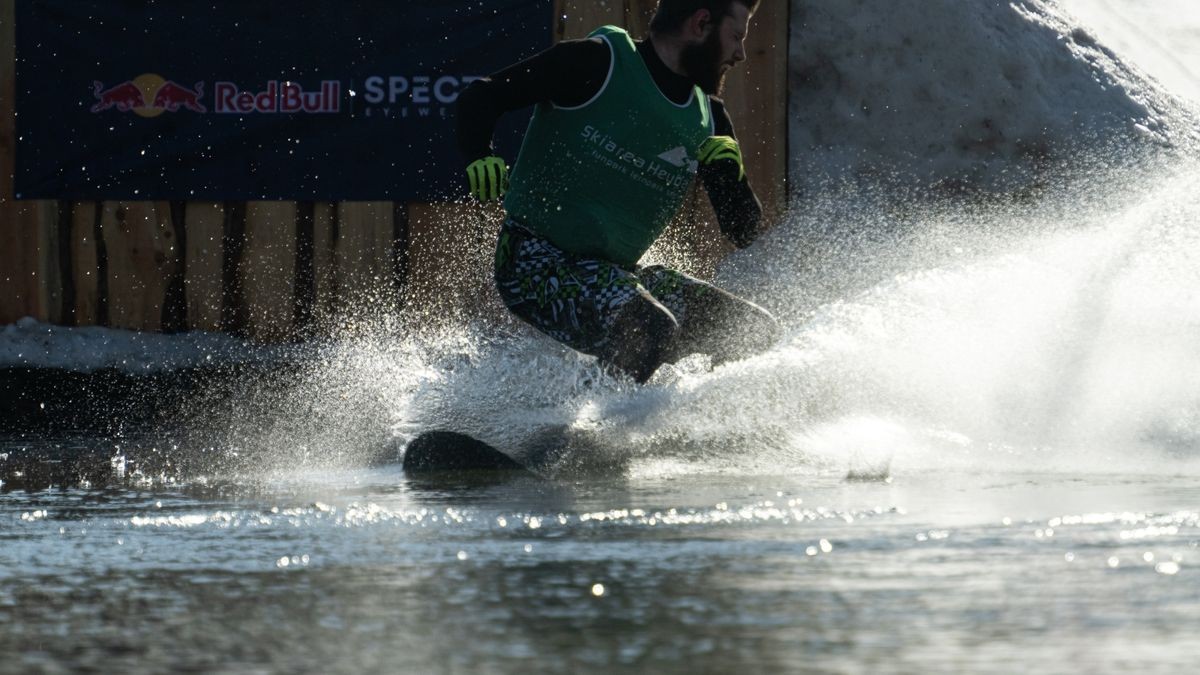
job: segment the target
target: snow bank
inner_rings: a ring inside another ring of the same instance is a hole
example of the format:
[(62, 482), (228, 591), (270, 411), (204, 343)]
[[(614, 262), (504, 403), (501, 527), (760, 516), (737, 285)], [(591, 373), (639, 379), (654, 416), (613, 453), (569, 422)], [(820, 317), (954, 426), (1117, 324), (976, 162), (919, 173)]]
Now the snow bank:
[(200, 332), (172, 335), (134, 332), (94, 327), (68, 328), (40, 323), (30, 317), (0, 328), (0, 368), (55, 368), (84, 372), (111, 369), (132, 373), (151, 373), (181, 368), (226, 365), (268, 359), (275, 350), (249, 344), (227, 335)]
[(792, 15), (790, 106), (791, 179), (801, 193), (828, 183), (917, 185), (956, 191), (1017, 191), (1037, 185), (1047, 169), (1088, 152), (1181, 147), (1197, 141), (1197, 127), (1185, 104), (1109, 50), (1051, 0), (795, 0)]
[(1173, 93), (1190, 100), (1192, 104), (1200, 104), (1200, 4), (1193, 0), (1124, 0), (1120, 2), (1093, 0), (1059, 0), (1060, 4), (1095, 32), (1100, 42), (1112, 49), (1128, 62), (1130, 61), (1149, 73)]

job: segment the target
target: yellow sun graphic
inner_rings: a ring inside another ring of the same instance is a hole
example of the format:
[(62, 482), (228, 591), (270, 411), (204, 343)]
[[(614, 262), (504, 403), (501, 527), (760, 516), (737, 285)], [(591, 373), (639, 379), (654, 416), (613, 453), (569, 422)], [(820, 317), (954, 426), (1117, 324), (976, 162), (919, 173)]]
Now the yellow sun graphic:
[(162, 114), (164, 110), (153, 105), (156, 94), (165, 82), (164, 78), (156, 74), (148, 73), (139, 76), (133, 80), (134, 85), (141, 91), (144, 104), (132, 110), (141, 117), (155, 117)]

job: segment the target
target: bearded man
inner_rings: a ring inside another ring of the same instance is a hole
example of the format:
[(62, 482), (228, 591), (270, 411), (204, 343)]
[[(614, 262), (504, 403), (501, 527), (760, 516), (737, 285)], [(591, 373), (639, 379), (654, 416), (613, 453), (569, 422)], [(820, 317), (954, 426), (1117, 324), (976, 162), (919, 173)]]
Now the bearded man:
[[(472, 194), (483, 202), (502, 199), (508, 216), (498, 238), (495, 260), (496, 289), (511, 312), (549, 336), (643, 383), (663, 364), (693, 353), (709, 354), (715, 365), (770, 349), (782, 333), (778, 323), (765, 309), (705, 282), (662, 266), (640, 266), (638, 262), (678, 212), (697, 175), (707, 190), (723, 234), (738, 248), (749, 246), (758, 233), (763, 209), (748, 181), (732, 122), (720, 96), (727, 71), (746, 58), (743, 44), (759, 0), (660, 0), (646, 40), (636, 41), (620, 28), (605, 25), (584, 39), (567, 41), (474, 83), (464, 91), (458, 102), (458, 138)], [(495, 155), (491, 140), (501, 115), (531, 106), (535, 111), (510, 179), (505, 160)]]

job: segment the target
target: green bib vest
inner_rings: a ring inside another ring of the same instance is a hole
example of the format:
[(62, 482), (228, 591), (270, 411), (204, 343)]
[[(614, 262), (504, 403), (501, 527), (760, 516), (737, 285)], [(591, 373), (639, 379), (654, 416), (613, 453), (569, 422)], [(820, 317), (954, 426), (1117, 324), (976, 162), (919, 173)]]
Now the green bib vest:
[(659, 90), (629, 34), (619, 28), (607, 25), (590, 34), (602, 38), (613, 52), (609, 76), (598, 95), (580, 107), (565, 108), (542, 102), (536, 108), (511, 177), (505, 207), (510, 216), (572, 255), (609, 261), (628, 267), (636, 263), (677, 213), (696, 175), (698, 148), (714, 132), (709, 100), (697, 87), (686, 105), (675, 105)]

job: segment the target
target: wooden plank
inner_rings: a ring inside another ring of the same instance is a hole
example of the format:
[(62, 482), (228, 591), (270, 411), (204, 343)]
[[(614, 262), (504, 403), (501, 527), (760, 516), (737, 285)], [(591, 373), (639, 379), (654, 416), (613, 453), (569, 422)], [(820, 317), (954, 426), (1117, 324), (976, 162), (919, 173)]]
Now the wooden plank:
[(72, 211), (71, 239), (67, 244), (71, 249), (75, 295), (73, 320), (70, 325), (84, 326), (97, 325), (99, 321), (98, 309), (99, 301), (99, 283), (96, 234), (100, 206), (99, 202), (87, 201), (74, 203)]
[(337, 226), (337, 205), (329, 202), (320, 202), (314, 205), (314, 259), (316, 283), (316, 303), (314, 319), (318, 326), (327, 326), (332, 319), (337, 301), (337, 270), (335, 257)]
[(502, 316), (504, 311), (493, 287), (492, 262), (495, 244), (502, 216), (496, 207), (485, 209), (476, 204), (458, 203), (454, 204), (409, 204), (410, 265), (404, 299), (406, 311), (424, 317), (460, 320), (484, 316)]
[(93, 236), (96, 246), (97, 307), (96, 312), (98, 325), (106, 327), (110, 325), (109, 311), (110, 303), (109, 263), (108, 250), (102, 222), (104, 217), (104, 206), (103, 202), (97, 202), (93, 230)]
[(221, 326), (221, 309), (223, 294), (222, 278), (223, 224), (225, 215), (223, 205), (218, 202), (188, 202), (184, 210), (188, 233), (185, 251), (186, 260), (185, 289), (187, 295), (188, 325), (192, 330), (219, 331)]
[(578, 39), (584, 37), (597, 27), (610, 24), (624, 26), (626, 17), (625, 0), (565, 0), (558, 16), (561, 27), (556, 33), (560, 33), (562, 39)]
[(245, 221), (246, 245), (241, 274), (248, 314), (250, 336), (260, 342), (277, 342), (289, 340), (293, 335), (293, 316), (297, 206), (295, 202), (271, 202), (262, 201), (247, 203)]
[(62, 303), (63, 280), (62, 257), (59, 245), (60, 237), (60, 223), (64, 217), (69, 217), (69, 213), (61, 212), (69, 210), (69, 204), (63, 203), (67, 209), (60, 209), (60, 202), (38, 201), (34, 209), (36, 240), (36, 287), (34, 291), (36, 302), (35, 316), (44, 322), (61, 323), (63, 318)]
[(655, 12), (658, 3), (657, 0), (624, 0), (625, 12), (624, 25), (635, 39), (643, 39), (649, 34), (649, 23)]
[(552, 32), (553, 32), (552, 38), (555, 43), (560, 42), (564, 37), (566, 25), (564, 20), (567, 4), (574, 0), (553, 0)]
[(338, 215), (339, 237), (337, 244), (338, 311), (359, 315), (368, 314), (382, 303), (395, 304), (396, 292), (391, 283), (392, 247), (394, 211), (392, 202), (345, 202), (339, 204)]
[(698, 180), (693, 186), (680, 212), (644, 257), (643, 264), (662, 264), (700, 278), (709, 279), (714, 275), (718, 263), (735, 249), (720, 231), (707, 194)]
[(766, 225), (773, 225), (782, 217), (787, 205), (787, 127), (789, 2), (763, 2), (754, 16), (746, 42), (747, 61), (738, 65), (729, 75), (724, 99), (734, 123), (746, 164), (747, 173), (764, 205)]
[(246, 243), (246, 203), (239, 201), (223, 202), (222, 243), (221, 254), (222, 280), (221, 313), (220, 326), (222, 331), (246, 338), (249, 333), (249, 319), (243, 281), (243, 273)]
[(307, 339), (314, 335), (314, 321), (316, 298), (315, 241), (315, 203), (310, 200), (296, 203), (297, 213), (295, 243), (293, 318), (294, 329), (298, 338)]
[(76, 294), (74, 273), (75, 267), (73, 256), (73, 235), (75, 224), (74, 211), (75, 205), (68, 200), (60, 200), (58, 210), (58, 238), (55, 244), (58, 255), (58, 274), (62, 292), (56, 302), (58, 310), (53, 319), (56, 324), (71, 326), (75, 325)]
[(392, 272), (392, 280), (398, 292), (402, 292), (408, 283), (409, 271), (411, 266), (410, 251), (411, 228), (410, 219), (410, 210), (407, 204), (395, 203), (393, 207)]
[(21, 225), (17, 222), (18, 206), (14, 201), (13, 180), (15, 165), (15, 73), (10, 64), (15, 64), (15, 30), (14, 26), (15, 2), (0, 3), (0, 63), (5, 64), (0, 70), (0, 324), (7, 324), (28, 315), (26, 292), (27, 276), (25, 248), (21, 235)]
[(104, 202), (101, 214), (101, 224), (108, 261), (109, 304), (108, 309), (109, 325), (115, 328), (146, 331), (161, 331), (167, 283), (179, 261), (169, 202)]
[(188, 231), (186, 216), (186, 202), (176, 200), (168, 203), (170, 219), (175, 238), (172, 249), (175, 264), (168, 266), (160, 331), (171, 333), (188, 331), (187, 311), (186, 280)]
[(57, 203), (42, 201), (17, 201), (14, 189), (16, 130), (15, 83), (15, 2), (0, 2), (0, 63), (6, 64), (0, 70), (0, 324), (9, 323), (28, 315), (46, 322), (56, 313), (54, 306), (54, 280), (57, 276), (58, 252), (53, 246), (57, 233)]
[(50, 248), (52, 235), (47, 228), (54, 228), (59, 215), (54, 202), (17, 202), (7, 196), (0, 196), (0, 324), (11, 323), (29, 315), (41, 321), (52, 321), (55, 295), (51, 277), (59, 266), (53, 263), (58, 253)]

